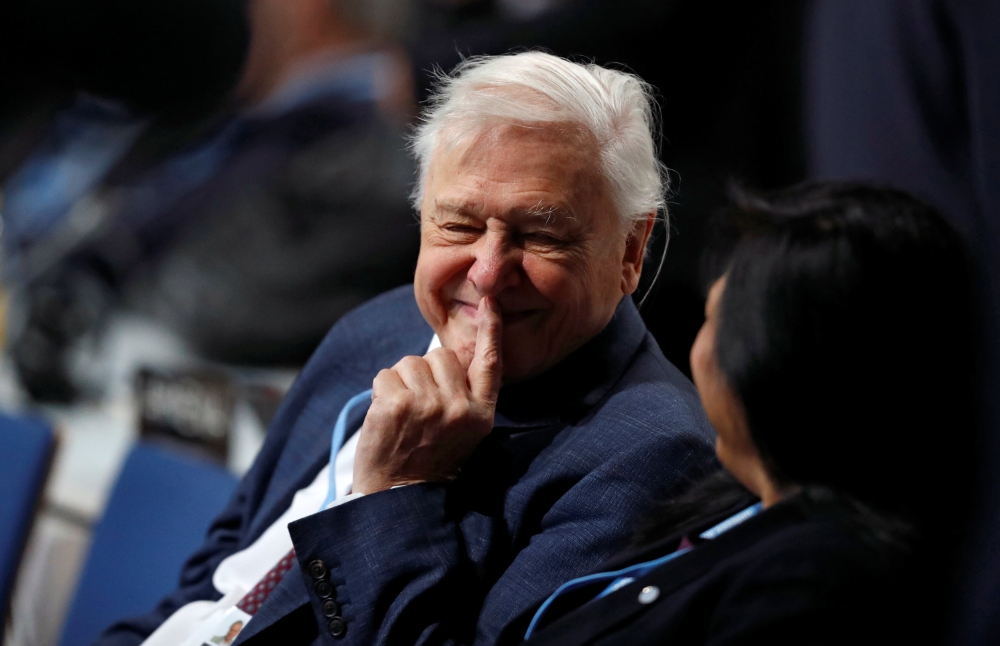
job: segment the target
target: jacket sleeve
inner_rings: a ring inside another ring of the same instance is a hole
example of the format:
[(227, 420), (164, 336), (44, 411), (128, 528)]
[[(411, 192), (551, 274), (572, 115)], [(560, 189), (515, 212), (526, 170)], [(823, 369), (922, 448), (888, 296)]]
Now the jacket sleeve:
[(112, 625), (94, 642), (94, 646), (132, 646), (140, 644), (179, 608), (191, 602), (201, 600), (217, 600), (220, 596), (212, 584), (213, 574), (220, 562), (238, 549), (246, 504), (248, 480), (244, 479), (237, 488), (228, 505), (213, 522), (202, 545), (186, 562), (181, 570), (178, 588), (159, 603), (153, 611), (148, 614), (125, 619)]
[[(449, 485), (419, 484), (373, 494), (292, 523), (289, 528), (304, 574), (323, 643), (365, 646), (400, 644), (485, 646), (495, 644), (505, 625), (565, 581), (585, 573), (621, 549), (648, 502), (703, 471), (710, 462), (710, 453), (703, 443), (676, 438), (666, 447), (638, 446), (568, 484), (551, 481), (535, 493), (535, 504), (547, 506), (537, 527), (523, 545), (511, 545), (508, 555), (489, 555), (501, 563), (476, 564), (469, 554), (482, 546), (467, 544), (460, 513), (450, 508)], [(321, 560), (333, 587), (333, 597), (347, 631), (338, 640), (331, 632), (329, 615), (323, 615), (323, 599), (317, 594), (310, 564)], [(511, 537), (495, 535), (484, 539), (508, 545)]]

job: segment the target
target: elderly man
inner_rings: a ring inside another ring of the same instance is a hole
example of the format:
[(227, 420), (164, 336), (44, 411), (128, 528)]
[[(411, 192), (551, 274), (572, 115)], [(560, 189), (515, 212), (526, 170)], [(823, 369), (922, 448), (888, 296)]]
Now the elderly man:
[(414, 199), (421, 212), (422, 245), (413, 286), (389, 292), (343, 318), (331, 331), (285, 400), (256, 463), (183, 572), (180, 587), (150, 615), (113, 626), (99, 644), (200, 644), (240, 620), (247, 622), (235, 643), (490, 644), (513, 617), (566, 580), (591, 568), (626, 544), (633, 521), (656, 499), (670, 495), (712, 466), (712, 434), (691, 384), (663, 357), (632, 302), (654, 218), (663, 206), (662, 172), (654, 154), (650, 97), (643, 83), (630, 75), (534, 52), (467, 62), (444, 81), (414, 140), (421, 174)]

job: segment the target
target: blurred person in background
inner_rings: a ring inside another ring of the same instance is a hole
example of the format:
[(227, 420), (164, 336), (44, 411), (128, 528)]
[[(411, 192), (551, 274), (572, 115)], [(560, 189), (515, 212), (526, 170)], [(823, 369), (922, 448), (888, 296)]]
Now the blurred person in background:
[[(5, 215), (39, 223), (43, 236), (7, 236), (7, 278), (19, 287), (21, 320), (11, 348), (22, 380), (36, 398), (72, 399), (78, 387), (71, 368), (73, 349), (84, 336), (98, 334), (109, 313), (121, 307), (140, 312), (178, 332), (202, 357), (231, 362), (293, 365), (304, 360), (332, 322), (344, 312), (384, 289), (407, 281), (415, 261), (417, 233), (406, 199), (412, 175), (401, 132), (414, 107), (408, 66), (392, 45), (407, 23), (407, 0), (377, 3), (348, 0), (252, 0), (246, 5), (250, 45), (230, 99), (192, 118), (148, 124), (100, 98), (83, 97), (91, 124), (110, 112), (114, 133), (104, 129), (101, 155), (70, 143), (51, 153), (43, 148), (7, 181)], [(49, 168), (72, 162), (89, 174), (83, 190), (62, 178), (36, 171), (49, 158)]]
[(876, 181), (910, 191), (939, 207), (966, 237), (978, 263), (978, 295), (986, 313), (978, 354), (983, 375), (977, 387), (983, 443), (979, 450), (981, 485), (977, 499), (977, 530), (965, 565), (967, 580), (955, 603), (955, 630), (945, 644), (996, 644), (1000, 639), (1000, 550), (1000, 398), (996, 397), (1000, 386), (1000, 6), (997, 2), (858, 0), (819, 0), (810, 7), (806, 33), (805, 82), (805, 118), (809, 174), (814, 178)]
[[(99, 127), (118, 117), (125, 122), (180, 123), (218, 105), (231, 90), (242, 65), (247, 36), (242, 0), (151, 0), (141, 3), (112, 0), (100, 3), (82, 3), (71, 0), (38, 0), (34, 2), (11, 2), (0, 5), (0, 73), (5, 91), (0, 97), (0, 182), (5, 183), (36, 147), (41, 149), (36, 157), (54, 157), (67, 140), (78, 140), (73, 152), (89, 147), (97, 156), (93, 161), (98, 171), (83, 168), (72, 156), (65, 164), (72, 169), (58, 169), (50, 174), (75, 170), (99, 179), (107, 169), (103, 156), (113, 159), (128, 149), (102, 153), (105, 142)], [(47, 187), (56, 189), (55, 202), (66, 193), (78, 194), (92, 187), (80, 180), (47, 183)], [(99, 99), (107, 108), (103, 120), (92, 103), (77, 112), (72, 105), (78, 95)], [(77, 127), (55, 127), (52, 120), (59, 114)], [(29, 210), (22, 214), (8, 213), (8, 217), (46, 216)], [(87, 132), (90, 124), (98, 132)]]
[[(246, 22), (241, 0), (120, 2), (115, 0), (97, 5), (63, 0), (42, 0), (34, 3), (6, 3), (2, 9), (2, 74), (11, 91), (0, 98), (0, 210), (4, 223), (2, 270), (5, 286), (13, 292), (15, 307), (6, 322), (13, 324), (16, 339), (22, 337), (30, 288), (39, 285), (38, 277), (58, 264), (88, 230), (86, 213), (73, 207), (93, 192), (143, 132), (182, 132), (224, 103), (241, 68), (246, 44)], [(45, 342), (46, 338), (61, 348), (60, 339), (73, 338), (92, 324), (90, 313), (104, 310), (105, 291), (83, 275), (68, 292), (86, 291), (86, 297), (49, 298), (41, 334), (27, 334), (36, 341), (35, 366), (53, 378), (27, 379), (35, 394), (66, 395), (62, 353)]]

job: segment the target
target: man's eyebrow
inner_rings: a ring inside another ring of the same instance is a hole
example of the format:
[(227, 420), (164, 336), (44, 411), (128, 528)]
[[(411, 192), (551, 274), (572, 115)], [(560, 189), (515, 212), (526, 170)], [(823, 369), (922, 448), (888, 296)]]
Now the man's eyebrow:
[(480, 209), (470, 204), (465, 204), (447, 201), (435, 200), (434, 203), (435, 210), (439, 212), (445, 212), (470, 217), (478, 217)]
[[(567, 206), (547, 204), (540, 202), (538, 204), (528, 207), (517, 208), (512, 210), (511, 215), (525, 215), (544, 219), (546, 225), (562, 219), (576, 221), (575, 212)], [(439, 213), (448, 213), (464, 217), (481, 218), (481, 209), (478, 205), (444, 200), (434, 200), (435, 211)]]
[(531, 207), (522, 210), (523, 214), (544, 218), (546, 224), (550, 224), (559, 219), (576, 220), (575, 214), (573, 210), (563, 205), (557, 205), (545, 204), (541, 202)]

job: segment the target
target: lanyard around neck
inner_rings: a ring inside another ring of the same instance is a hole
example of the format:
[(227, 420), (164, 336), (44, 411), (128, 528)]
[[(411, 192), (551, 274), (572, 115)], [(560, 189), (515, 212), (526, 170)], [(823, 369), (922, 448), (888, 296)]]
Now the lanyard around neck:
[(357, 405), (370, 401), (372, 396), (372, 390), (369, 389), (351, 397), (341, 410), (335, 423), (331, 442), (329, 468), (329, 484), (326, 499), (321, 507), (321, 511), (337, 498), (335, 476), (335, 470), (336, 458), (346, 439), (346, 427), (349, 414)]

